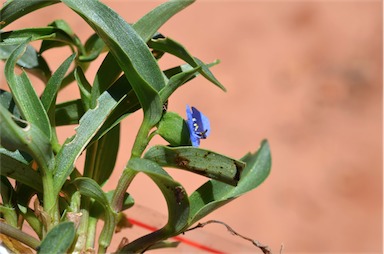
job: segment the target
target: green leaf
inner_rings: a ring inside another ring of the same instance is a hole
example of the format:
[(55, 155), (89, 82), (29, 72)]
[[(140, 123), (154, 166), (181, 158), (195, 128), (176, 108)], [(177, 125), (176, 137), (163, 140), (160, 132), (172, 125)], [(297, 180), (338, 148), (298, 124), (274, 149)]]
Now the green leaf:
[(74, 164), (76, 160), (98, 131), (116, 106), (124, 99), (127, 91), (123, 91), (120, 89), (111, 89), (106, 91), (100, 96), (96, 107), (87, 111), (82, 117), (76, 130), (75, 136), (65, 142), (58, 154), (56, 158), (55, 173), (54, 182), (55, 180), (55, 192), (58, 194), (67, 177), (70, 175), (74, 168)]
[(119, 16), (119, 15), (99, 1), (85, 0), (81, 1), (73, 0), (63, 0), (64, 3), (80, 15), (96, 32), (104, 41), (119, 64), (133, 88), (142, 106), (146, 120), (151, 125), (156, 124), (161, 116), (162, 108), (162, 104), (157, 92), (165, 86), (163, 75), (159, 68), (155, 59), (149, 50), (146, 44), (130, 25)]
[(41, 96), (41, 101), (44, 108), (46, 112), (49, 112), (50, 110), (55, 104), (56, 97), (58, 92), (60, 88), (60, 86), (71, 64), (77, 55), (75, 53), (70, 56), (62, 63), (49, 80)]
[[(82, 45), (79, 39), (74, 33), (67, 22), (63, 20), (56, 20), (54, 21), (48, 25), (48, 27), (52, 27), (58, 30), (58, 32), (55, 32), (55, 39), (53, 40), (43, 40), (41, 44), (40, 51), (38, 52), (42, 53), (47, 50), (52, 48), (65, 46), (69, 45), (72, 49), (72, 45), (78, 47), (80, 52), (82, 52)], [(65, 39), (60, 41), (60, 37)]]
[(55, 125), (58, 126), (69, 125), (78, 124), (81, 117), (84, 115), (85, 111), (81, 100), (77, 98), (77, 100), (68, 101), (63, 103), (57, 104), (55, 110)]
[(5, 2), (3, 6), (0, 11), (1, 22), (0, 23), (0, 29), (2, 29), (14, 21), (23, 16), (40, 8), (61, 2), (58, 0), (27, 0), (29, 1), (21, 0), (11, 0), (6, 2)]
[[(65, 44), (71, 45), (75, 44), (73, 38), (69, 36), (66, 32), (61, 29), (55, 27), (47, 26), (49, 27), (29, 28), (23, 29), (6, 32), (1, 32), (1, 45), (11, 45), (20, 44), (29, 39), (32, 41), (41, 40), (49, 40), (56, 41), (62, 43), (61, 45), (67, 45)], [(41, 53), (48, 48), (44, 48), (42, 52), (40, 49), (40, 53)]]
[(54, 158), (52, 148), (46, 134), (34, 125), (20, 119), (18, 119), (11, 115), (11, 113), (0, 104), (0, 127), (1, 145), (8, 150), (19, 150), (28, 152), (38, 163), (42, 168), (42, 170), (50, 170), (52, 166)]
[(38, 249), (38, 254), (48, 254), (46, 253), (55, 254), (60, 254), (64, 253), (68, 250), (75, 238), (75, 227), (73, 222), (66, 221), (68, 222), (62, 222), (54, 227), (48, 233), (41, 243)]
[(30, 167), (28, 163), (21, 155), (19, 151), (12, 152), (7, 150), (3, 148), (0, 148), (1, 175), (6, 176), (15, 180), (19, 182), (27, 185), (39, 192), (43, 192), (41, 176), (34, 170)]
[(208, 66), (198, 59), (192, 56), (182, 45), (175, 41), (169, 38), (160, 38), (158, 39), (153, 39), (148, 42), (148, 46), (155, 50), (164, 52), (169, 53), (183, 60), (193, 67), (201, 66), (202, 68), (200, 72), (204, 77), (220, 88), (224, 91), (226, 91), (225, 87), (216, 79), (209, 69)]
[(104, 225), (101, 233), (99, 239), (99, 244), (105, 248), (109, 246), (114, 231), (115, 223), (115, 214), (112, 209), (109, 202), (107, 197), (98, 184), (93, 179), (84, 177), (80, 177), (73, 181), (74, 185), (78, 188), (79, 192), (83, 195), (94, 199), (101, 204), (104, 208)]
[[(0, 192), (2, 200), (2, 204), (9, 206), (13, 206), (14, 201), (16, 197), (13, 187), (9, 181), (6, 176), (1, 175), (0, 180)], [(0, 148), (1, 150), (3, 149), (1, 148)]]
[[(104, 210), (104, 206), (101, 205), (100, 202), (94, 202), (91, 207), (90, 211), (90, 215), (95, 218), (98, 218), (103, 214)], [(130, 194), (129, 193), (125, 193), (122, 204), (122, 208), (121, 211), (128, 209), (134, 205), (134, 200)], [(110, 191), (106, 193), (105, 194), (109, 203), (111, 203), (114, 192), (115, 191)]]
[(160, 92), (160, 96), (162, 100), (162, 101), (166, 101), (175, 90), (184, 84), (191, 79), (195, 77), (197, 72), (201, 70), (201, 66), (197, 66), (199, 67), (189, 69), (181, 72), (172, 76), (169, 80), (167, 84)]
[(136, 253), (145, 250), (148, 246), (178, 234), (185, 228), (189, 212), (189, 204), (186, 192), (182, 185), (175, 181), (157, 164), (149, 160), (139, 158), (136, 158), (129, 160), (126, 170), (131, 170), (144, 173), (152, 179), (158, 186), (166, 200), (168, 209), (168, 222), (164, 227), (154, 232), (144, 236), (128, 244), (118, 251), (118, 253)]
[(21, 118), (21, 115), (19, 110), (13, 99), (13, 97), (11, 93), (7, 91), (0, 89), (0, 104), (7, 109), (11, 114), (17, 118)]
[(151, 37), (155, 34), (157, 30), (173, 16), (194, 2), (196, 0), (175, 0), (171, 1), (168, 1), (158, 6), (154, 9), (145, 15), (132, 26), (145, 42), (149, 41)]
[(85, 109), (87, 110), (90, 108), (91, 98), (91, 92), (92, 88), (90, 84), (86, 78), (83, 71), (80, 67), (77, 67), (75, 70), (74, 75), (77, 82), (78, 87), (79, 87), (81, 98), (81, 100)]
[(241, 159), (242, 161), (246, 162), (246, 166), (240, 177), (240, 181), (236, 187), (230, 186), (220, 182), (213, 180), (207, 182), (190, 195), (189, 199), (191, 206), (191, 210), (189, 220), (189, 225), (193, 224), (205, 216), (213, 211), (245, 193), (254, 189), (262, 183), (266, 179), (269, 174), (271, 166), (271, 157), (268, 143), (265, 139), (256, 154), (248, 154)]
[(120, 134), (120, 125), (116, 125), (101, 138), (97, 143), (97, 150), (95, 156), (96, 160), (94, 164), (94, 172), (93, 179), (102, 185), (108, 180), (112, 173), (115, 165), (119, 148)]
[(171, 147), (172, 146), (191, 145), (190, 139), (190, 135), (188, 127), (184, 119), (176, 113), (172, 112), (166, 112), (159, 123), (157, 130), (157, 134), (158, 134), (170, 143)]
[(102, 52), (107, 50), (106, 46), (102, 39), (95, 33), (96, 34), (91, 35), (85, 43), (84, 47), (85, 49), (86, 55), (81, 55), (79, 58), (80, 61), (86, 62), (95, 60)]
[[(51, 75), (51, 72), (44, 58), (39, 54), (36, 51), (32, 46), (28, 45), (24, 53), (17, 61), (17, 65), (40, 79), (44, 82), (48, 80)], [(0, 45), (0, 60), (4, 60), (8, 59), (11, 54), (19, 45)]]
[(157, 163), (161, 166), (179, 168), (195, 173), (229, 184), (236, 186), (240, 178), (241, 173), (245, 167), (245, 163), (214, 152), (194, 147), (170, 147), (158, 145), (150, 148), (147, 152), (144, 157)]
[(105, 57), (97, 72), (92, 86), (91, 99), (91, 109), (95, 106), (97, 98), (115, 82), (118, 78), (122, 71), (121, 68), (116, 61), (115, 57), (110, 53), (108, 53)]
[(8, 59), (5, 66), (5, 76), (8, 82), (10, 88), (13, 95), (13, 98), (17, 105), (23, 117), (29, 122), (37, 127), (46, 135), (48, 139), (51, 139), (51, 130), (50, 125), (47, 114), (43, 107), (28, 77), (24, 71), (22, 73), (20, 76), (17, 76), (14, 71), (14, 67), (16, 63), (18, 57), (21, 56), (27, 45), (27, 41), (26, 41), (15, 49)]

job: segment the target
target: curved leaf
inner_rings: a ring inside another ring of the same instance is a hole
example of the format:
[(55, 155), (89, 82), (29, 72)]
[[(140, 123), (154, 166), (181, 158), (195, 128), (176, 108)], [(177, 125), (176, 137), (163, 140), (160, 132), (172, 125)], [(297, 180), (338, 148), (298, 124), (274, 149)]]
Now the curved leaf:
[(150, 39), (162, 25), (174, 15), (182, 10), (195, 1), (196, 0), (171, 0), (173, 1), (168, 1), (158, 6), (154, 9), (145, 15), (132, 26), (145, 42), (149, 41)]
[(106, 46), (102, 39), (96, 34), (92, 34), (85, 43), (84, 47), (86, 54), (87, 55), (83, 55), (79, 56), (79, 60), (85, 62), (92, 61), (96, 59), (103, 51), (107, 50)]
[(115, 12), (99, 1), (85, 0), (81, 1), (73, 0), (63, 0), (64, 3), (80, 15), (95, 31), (104, 41), (119, 64), (133, 88), (140, 102), (149, 125), (155, 125), (161, 116), (162, 104), (157, 92), (165, 86), (163, 75), (159, 68), (155, 59), (149, 50), (146, 44), (130, 25), (125, 21)]
[(169, 142), (171, 146), (191, 145), (190, 139), (190, 135), (188, 127), (185, 121), (181, 116), (176, 113), (172, 112), (166, 112), (159, 123), (157, 130), (157, 133), (167, 141)]
[[(27, 45), (27, 47), (24, 53), (17, 61), (17, 65), (40, 79), (45, 82), (50, 78), (51, 72), (44, 58), (39, 54), (36, 51), (31, 45)], [(8, 59), (11, 54), (19, 45), (0, 45), (0, 60), (4, 60)]]
[(13, 99), (13, 97), (11, 93), (7, 91), (0, 89), (0, 104), (7, 109), (11, 114), (17, 118), (21, 118), (21, 115), (19, 110)]
[(209, 177), (216, 180), (236, 186), (240, 178), (241, 173), (245, 167), (245, 163), (214, 152), (194, 147), (170, 147), (158, 145), (150, 148), (147, 152), (144, 157), (157, 163), (161, 166), (178, 168)]
[(76, 54), (75, 53), (70, 56), (62, 63), (49, 80), (41, 96), (41, 101), (44, 108), (46, 112), (49, 112), (52, 107), (54, 106), (56, 97), (66, 73), (76, 56)]
[(1, 16), (0, 25), (0, 29), (2, 29), (14, 21), (23, 16), (40, 8), (61, 2), (58, 0), (27, 0), (29, 1), (21, 0), (15, 0), (11, 1), (6, 1), (0, 11), (0, 18)]
[(186, 67), (186, 70), (176, 74), (171, 77), (170, 78), (167, 84), (160, 92), (160, 96), (162, 100), (162, 101), (166, 101), (175, 90), (181, 86), (186, 82), (195, 77), (200, 70), (201, 70), (201, 66), (197, 66), (199, 67), (188, 69)]
[(97, 72), (92, 86), (91, 99), (91, 107), (92, 109), (95, 105), (96, 101), (100, 94), (109, 88), (117, 79), (121, 73), (122, 72), (121, 68), (117, 63), (115, 58), (112, 53), (108, 53), (105, 57)]
[(101, 204), (104, 208), (104, 225), (101, 233), (99, 239), (99, 245), (105, 248), (109, 246), (113, 233), (115, 225), (115, 214), (112, 209), (109, 202), (107, 197), (100, 187), (93, 179), (84, 177), (80, 177), (73, 181), (74, 185), (78, 188), (79, 192), (83, 195), (94, 199)]
[(119, 148), (120, 134), (120, 125), (116, 125), (101, 138), (97, 143), (97, 149), (95, 157), (96, 159), (94, 165), (94, 172), (93, 179), (102, 185), (108, 180), (112, 173), (115, 166), (116, 161)]
[(42, 105), (29, 79), (24, 71), (20, 76), (15, 75), (14, 69), (18, 57), (22, 55), (27, 45), (28, 41), (26, 41), (19, 46), (18, 46), (8, 59), (5, 66), (5, 76), (8, 82), (10, 88), (13, 95), (13, 98), (17, 105), (23, 117), (29, 122), (37, 127), (46, 135), (48, 139), (51, 139), (51, 129), (47, 114)]
[(18, 119), (11, 115), (12, 114), (0, 104), (0, 127), (1, 131), (0, 133), (2, 146), (8, 150), (17, 150), (26, 151), (32, 155), (35, 160), (39, 163), (43, 170), (51, 170), (54, 158), (52, 148), (48, 139), (45, 134), (38, 128), (34, 125), (20, 119)]
[(41, 176), (34, 170), (33, 170), (20, 154), (18, 151), (12, 152), (0, 147), (1, 175), (14, 179), (19, 182), (27, 185), (39, 192), (43, 192)]
[(9, 45), (20, 44), (29, 39), (29, 37), (31, 41), (42, 40), (51, 40), (56, 41), (70, 45), (75, 43), (72, 37), (69, 36), (66, 32), (59, 28), (53, 27), (47, 26), (49, 27), (29, 28), (23, 29), (10, 31), (1, 33), (1, 45)]
[(55, 190), (56, 194), (58, 194), (67, 177), (70, 175), (74, 168), (74, 164), (76, 160), (98, 131), (116, 106), (126, 97), (126, 92), (120, 89), (105, 91), (98, 99), (98, 102), (96, 107), (87, 111), (82, 117), (76, 130), (76, 134), (72, 139), (68, 139), (62, 147), (56, 158), (55, 173), (54, 172)]
[(183, 60), (193, 67), (201, 66), (200, 73), (207, 79), (220, 88), (224, 91), (226, 91), (225, 87), (216, 79), (209, 69), (208, 66), (198, 59), (192, 56), (182, 45), (175, 41), (169, 38), (160, 38), (158, 39), (153, 39), (148, 42), (148, 46), (155, 50), (169, 53)]
[(84, 115), (85, 111), (81, 100), (77, 98), (77, 100), (68, 101), (63, 103), (57, 104), (55, 110), (55, 126), (59, 126), (68, 125), (78, 124), (81, 117)]
[(73, 222), (66, 221), (68, 222), (63, 222), (57, 225), (51, 229), (41, 243), (38, 249), (38, 254), (44, 254), (48, 253), (53, 254), (60, 254), (64, 253), (68, 250), (75, 238), (75, 227)]
[(148, 246), (178, 234), (185, 228), (189, 212), (189, 204), (186, 192), (182, 186), (182, 185), (175, 181), (157, 164), (149, 160), (137, 158), (129, 160), (126, 170), (131, 170), (144, 173), (152, 179), (157, 185), (163, 194), (166, 200), (168, 209), (168, 222), (163, 228), (142, 237), (130, 243), (119, 250), (118, 253), (136, 253), (145, 250)]
[(218, 208), (222, 206), (241, 195), (255, 188), (265, 180), (269, 174), (271, 166), (271, 157), (268, 143), (265, 139), (256, 154), (248, 154), (241, 159), (247, 163), (247, 164), (243, 172), (240, 177), (240, 181), (236, 187), (230, 186), (214, 180), (211, 180), (207, 182), (190, 195), (189, 199), (191, 206), (191, 211), (189, 219), (189, 225), (191, 225)]

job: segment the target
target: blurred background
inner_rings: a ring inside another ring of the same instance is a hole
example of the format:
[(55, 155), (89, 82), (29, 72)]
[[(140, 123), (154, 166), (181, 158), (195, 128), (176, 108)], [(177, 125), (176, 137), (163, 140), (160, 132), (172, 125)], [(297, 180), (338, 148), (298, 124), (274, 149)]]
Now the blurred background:
[[(237, 158), (257, 150), (262, 139), (269, 139), (272, 155), (272, 172), (260, 187), (228, 204), (202, 220), (215, 219), (225, 222), (238, 232), (269, 246), (274, 253), (303, 253), (382, 253), (383, 204), (382, 187), (383, 67), (383, 6), (381, 1), (208, 1), (202, 0), (185, 9), (162, 27), (160, 32), (183, 44), (192, 54), (205, 62), (221, 59), (221, 63), (211, 70), (229, 91), (223, 92), (200, 76), (180, 89), (170, 98), (169, 109), (185, 117), (185, 104), (193, 105), (210, 118), (212, 131), (210, 137), (202, 142), (201, 148), (210, 149)], [(148, 178), (139, 175), (133, 182), (129, 190), (141, 208), (127, 212), (127, 216), (140, 216), (157, 228), (166, 222), (166, 204), (157, 188)], [(86, 23), (64, 6), (59, 4), (35, 12), (10, 25), (6, 30), (35, 26), (44, 26), (56, 19), (66, 19), (83, 42), (93, 33)], [(222, 225), (210, 225), (183, 236), (216, 249), (232, 253), (260, 253), (250, 243), (231, 235)], [(121, 145), (115, 172), (105, 190), (113, 189), (129, 157), (131, 147), (142, 117), (139, 111), (123, 121)], [(102, 1), (118, 12), (123, 18), (132, 23), (163, 1), (109, 1)], [(170, 168), (170, 174), (191, 192), (207, 179)], [(50, 69), (55, 70), (71, 52), (66, 49), (43, 53), (47, 59), (54, 59)], [(76, 85), (70, 85), (57, 100), (62, 101), (79, 97)], [(182, 63), (176, 59), (169, 57), (159, 61), (163, 69)], [(124, 235), (133, 241), (135, 234), (130, 230), (123, 230), (110, 250), (114, 250)], [(171, 252), (194, 253), (204, 251), (182, 245)], [(91, 82), (102, 57), (89, 68), (87, 76)], [(73, 134), (73, 126), (62, 128), (61, 141)], [(151, 144), (164, 143), (160, 138), (152, 140)], [(40, 92), (44, 87), (33, 79)], [(5, 80), (1, 79), (1, 88), (6, 87)], [(78, 166), (82, 165), (81, 157)]]

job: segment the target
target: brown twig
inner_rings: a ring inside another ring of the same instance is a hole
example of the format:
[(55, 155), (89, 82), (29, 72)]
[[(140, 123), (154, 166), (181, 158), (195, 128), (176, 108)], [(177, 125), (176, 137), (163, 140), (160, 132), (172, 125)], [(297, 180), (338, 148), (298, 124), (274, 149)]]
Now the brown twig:
[(252, 244), (259, 248), (264, 254), (272, 254), (271, 249), (266, 245), (264, 245), (257, 241), (242, 235), (238, 233), (228, 225), (225, 223), (221, 221), (215, 220), (210, 220), (208, 221), (203, 223), (199, 223), (194, 227), (187, 229), (185, 232), (199, 228), (201, 228), (209, 224), (215, 223), (220, 224), (225, 226), (230, 233), (243, 239), (248, 241), (252, 242)]

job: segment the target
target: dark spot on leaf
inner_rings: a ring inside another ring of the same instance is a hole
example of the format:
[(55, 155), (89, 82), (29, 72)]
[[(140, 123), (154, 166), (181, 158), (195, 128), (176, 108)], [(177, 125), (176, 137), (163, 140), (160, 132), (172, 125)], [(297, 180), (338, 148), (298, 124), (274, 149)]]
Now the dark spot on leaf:
[(187, 158), (179, 156), (176, 156), (175, 159), (176, 166), (177, 165), (184, 168), (188, 168), (189, 162), (190, 162)]
[(185, 195), (185, 192), (183, 188), (184, 187), (178, 186), (174, 188), (174, 193), (176, 201), (179, 205), (181, 204), (182, 200), (183, 199)]
[(207, 158), (211, 153), (212, 152), (206, 152), (208, 153), (204, 154), (203, 158)]
[(234, 180), (239, 181), (240, 179), (241, 174), (245, 166), (242, 162), (241, 164), (236, 161), (234, 161), (234, 162), (236, 169), (236, 173), (234, 177)]

